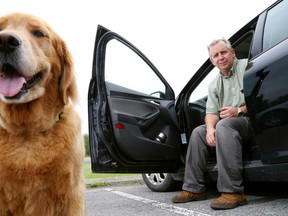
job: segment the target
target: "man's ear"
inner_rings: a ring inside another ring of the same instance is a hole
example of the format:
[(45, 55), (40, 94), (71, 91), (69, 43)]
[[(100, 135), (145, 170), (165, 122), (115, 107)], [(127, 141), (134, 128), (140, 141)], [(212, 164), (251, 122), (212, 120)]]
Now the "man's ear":
[(232, 47), (231, 51), (233, 55), (234, 58), (236, 56), (235, 51), (234, 47), (233, 49)]
[(211, 57), (209, 58), (211, 63), (215, 66), (215, 65), (212, 58)]

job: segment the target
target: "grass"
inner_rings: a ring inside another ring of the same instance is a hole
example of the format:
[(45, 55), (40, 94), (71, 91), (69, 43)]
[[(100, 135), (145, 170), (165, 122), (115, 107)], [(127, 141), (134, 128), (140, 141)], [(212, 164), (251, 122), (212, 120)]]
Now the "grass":
[(125, 176), (134, 176), (138, 174), (132, 174), (128, 173), (122, 174), (124, 173), (115, 173), (117, 174), (111, 173), (92, 173), (91, 166), (91, 164), (89, 163), (84, 163), (84, 173), (85, 179), (102, 178), (116, 177)]
[[(125, 176), (134, 176), (138, 174), (134, 174), (126, 173), (125, 174), (121, 173), (116, 174), (112, 173), (92, 173), (91, 166), (91, 164), (89, 163), (84, 163), (84, 175), (85, 179), (102, 178), (116, 177)], [(86, 183), (86, 187), (89, 188), (93, 188), (105, 186), (112, 186), (109, 183), (105, 182), (95, 182), (97, 183), (87, 184)]]

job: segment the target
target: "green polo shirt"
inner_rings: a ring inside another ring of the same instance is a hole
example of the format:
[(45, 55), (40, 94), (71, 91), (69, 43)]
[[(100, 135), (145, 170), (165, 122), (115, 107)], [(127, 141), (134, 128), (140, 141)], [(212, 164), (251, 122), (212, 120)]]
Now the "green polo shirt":
[(247, 59), (243, 59), (239, 60), (235, 57), (233, 66), (231, 72), (232, 70), (231, 76), (229, 77), (224, 76), (220, 73), (215, 77), (209, 85), (208, 92), (208, 97), (206, 105), (206, 114), (212, 114), (219, 115), (220, 108), (227, 106), (239, 107), (245, 104), (245, 100), (243, 90), (243, 77), (245, 69), (247, 65)]

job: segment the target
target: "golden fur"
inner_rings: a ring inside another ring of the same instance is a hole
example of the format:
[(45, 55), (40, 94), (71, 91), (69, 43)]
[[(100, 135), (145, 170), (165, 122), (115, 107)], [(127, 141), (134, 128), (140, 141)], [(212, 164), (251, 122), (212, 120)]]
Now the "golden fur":
[[(72, 59), (67, 47), (61, 38), (43, 21), (38, 18), (27, 14), (15, 13), (0, 17), (0, 78), (3, 82), (0, 94), (0, 216), (41, 216), (63, 216), (84, 215), (84, 193), (83, 168), (84, 146), (81, 128), (80, 119), (70, 102), (77, 102), (77, 91)], [(23, 87), (19, 86), (19, 81), (24, 82)], [(10, 81), (16, 77), (16, 81)], [(13, 90), (8, 88), (19, 88)]]

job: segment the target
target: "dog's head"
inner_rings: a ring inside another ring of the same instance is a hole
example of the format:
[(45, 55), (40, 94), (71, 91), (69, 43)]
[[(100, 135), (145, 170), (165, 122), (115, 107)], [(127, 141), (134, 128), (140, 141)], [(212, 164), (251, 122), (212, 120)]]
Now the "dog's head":
[(63, 40), (42, 20), (29, 14), (13, 13), (0, 18), (0, 100), (7, 104), (21, 104), (30, 102), (42, 97), (45, 94), (56, 94), (66, 105), (70, 99), (74, 101), (77, 97), (76, 86), (73, 69), (72, 58)]

